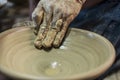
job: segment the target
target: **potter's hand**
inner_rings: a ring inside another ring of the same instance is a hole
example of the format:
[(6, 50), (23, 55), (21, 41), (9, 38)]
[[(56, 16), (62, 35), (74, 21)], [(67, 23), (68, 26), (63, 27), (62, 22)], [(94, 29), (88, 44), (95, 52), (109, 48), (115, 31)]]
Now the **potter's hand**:
[(38, 4), (33, 13), (32, 14), (33, 21), (35, 22), (37, 26), (35, 32), (37, 34), (37, 38), (36, 38), (34, 43), (37, 48), (41, 48), (42, 46), (46, 48), (51, 47), (53, 45), (55, 47), (59, 47), (61, 42), (62, 42), (62, 38), (63, 39), (69, 24), (70, 24), (70, 23), (78, 14), (82, 6), (85, 1), (86, 0), (41, 0)]

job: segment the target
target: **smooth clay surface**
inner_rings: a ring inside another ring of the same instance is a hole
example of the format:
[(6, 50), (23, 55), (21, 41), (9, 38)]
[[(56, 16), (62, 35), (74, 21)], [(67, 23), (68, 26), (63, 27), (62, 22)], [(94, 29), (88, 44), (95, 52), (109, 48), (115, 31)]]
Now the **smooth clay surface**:
[(33, 42), (35, 38), (32, 28), (25, 27), (21, 27), (19, 28), (15, 28), (4, 32), (0, 34), (0, 70), (4, 73), (14, 78), (27, 79), (32, 79), (30, 80), (39, 79), (50, 79), (54, 80), (61, 79), (87, 79), (93, 79), (99, 76), (109, 68), (112, 64), (115, 58), (115, 52), (113, 47), (109, 41), (102, 37), (94, 33), (88, 31), (77, 29), (71, 29), (67, 35), (65, 40), (64, 42), (59, 49), (52, 48), (50, 51), (45, 51), (44, 49), (40, 50), (35, 48)]

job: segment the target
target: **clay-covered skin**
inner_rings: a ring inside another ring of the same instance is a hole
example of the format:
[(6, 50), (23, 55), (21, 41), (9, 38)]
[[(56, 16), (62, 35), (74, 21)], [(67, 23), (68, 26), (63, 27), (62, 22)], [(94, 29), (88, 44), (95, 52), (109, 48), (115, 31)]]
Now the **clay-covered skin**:
[(36, 23), (36, 27), (35, 32), (37, 35), (36, 39), (35, 39), (34, 43), (37, 48), (41, 48), (42, 46), (46, 48), (48, 48), (52, 46), (57, 47), (59, 47), (64, 37), (68, 27), (70, 23), (78, 14), (82, 6), (85, 1), (86, 0), (40, 0), (40, 1), (35, 9), (32, 14), (33, 21)]

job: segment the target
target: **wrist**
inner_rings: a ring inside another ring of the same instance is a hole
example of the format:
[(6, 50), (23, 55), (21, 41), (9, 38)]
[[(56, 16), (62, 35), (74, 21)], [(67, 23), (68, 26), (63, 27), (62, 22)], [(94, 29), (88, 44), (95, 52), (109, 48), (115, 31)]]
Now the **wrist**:
[(86, 0), (76, 0), (78, 3), (83, 4), (84, 4)]

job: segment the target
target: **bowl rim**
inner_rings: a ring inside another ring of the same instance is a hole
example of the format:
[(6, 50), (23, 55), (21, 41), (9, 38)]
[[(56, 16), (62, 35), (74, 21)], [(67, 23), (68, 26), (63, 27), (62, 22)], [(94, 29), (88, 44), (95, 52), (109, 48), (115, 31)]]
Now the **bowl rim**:
[[(59, 77), (55, 78), (51, 77), (53, 78), (49, 77), (37, 77), (32, 75), (22, 74), (15, 71), (13, 71), (9, 69), (8, 69), (5, 67), (0, 66), (0, 71), (4, 74), (9, 76), (10, 77), (24, 79), (85, 79), (85, 78), (89, 79), (89, 78), (91, 79), (92, 77), (97, 78), (98, 76), (98, 75), (102, 74), (110, 68), (114, 62), (116, 57), (116, 56), (115, 52), (116, 53), (115, 49), (110, 41), (104, 37), (96, 33), (89, 31), (81, 29), (73, 28), (72, 29), (72, 30), (83, 31), (81, 32), (87, 33), (91, 33), (98, 37), (105, 42), (103, 43), (106, 43), (106, 46), (107, 44), (110, 50), (111, 54), (107, 61), (103, 64), (96, 68), (91, 71), (91, 70), (82, 74), (76, 74), (72, 76), (67, 76), (63, 78)], [(33, 29), (33, 27), (16, 27), (18, 28), (13, 28), (5, 31), (0, 34), (0, 40), (6, 36), (12, 33), (19, 31)]]

